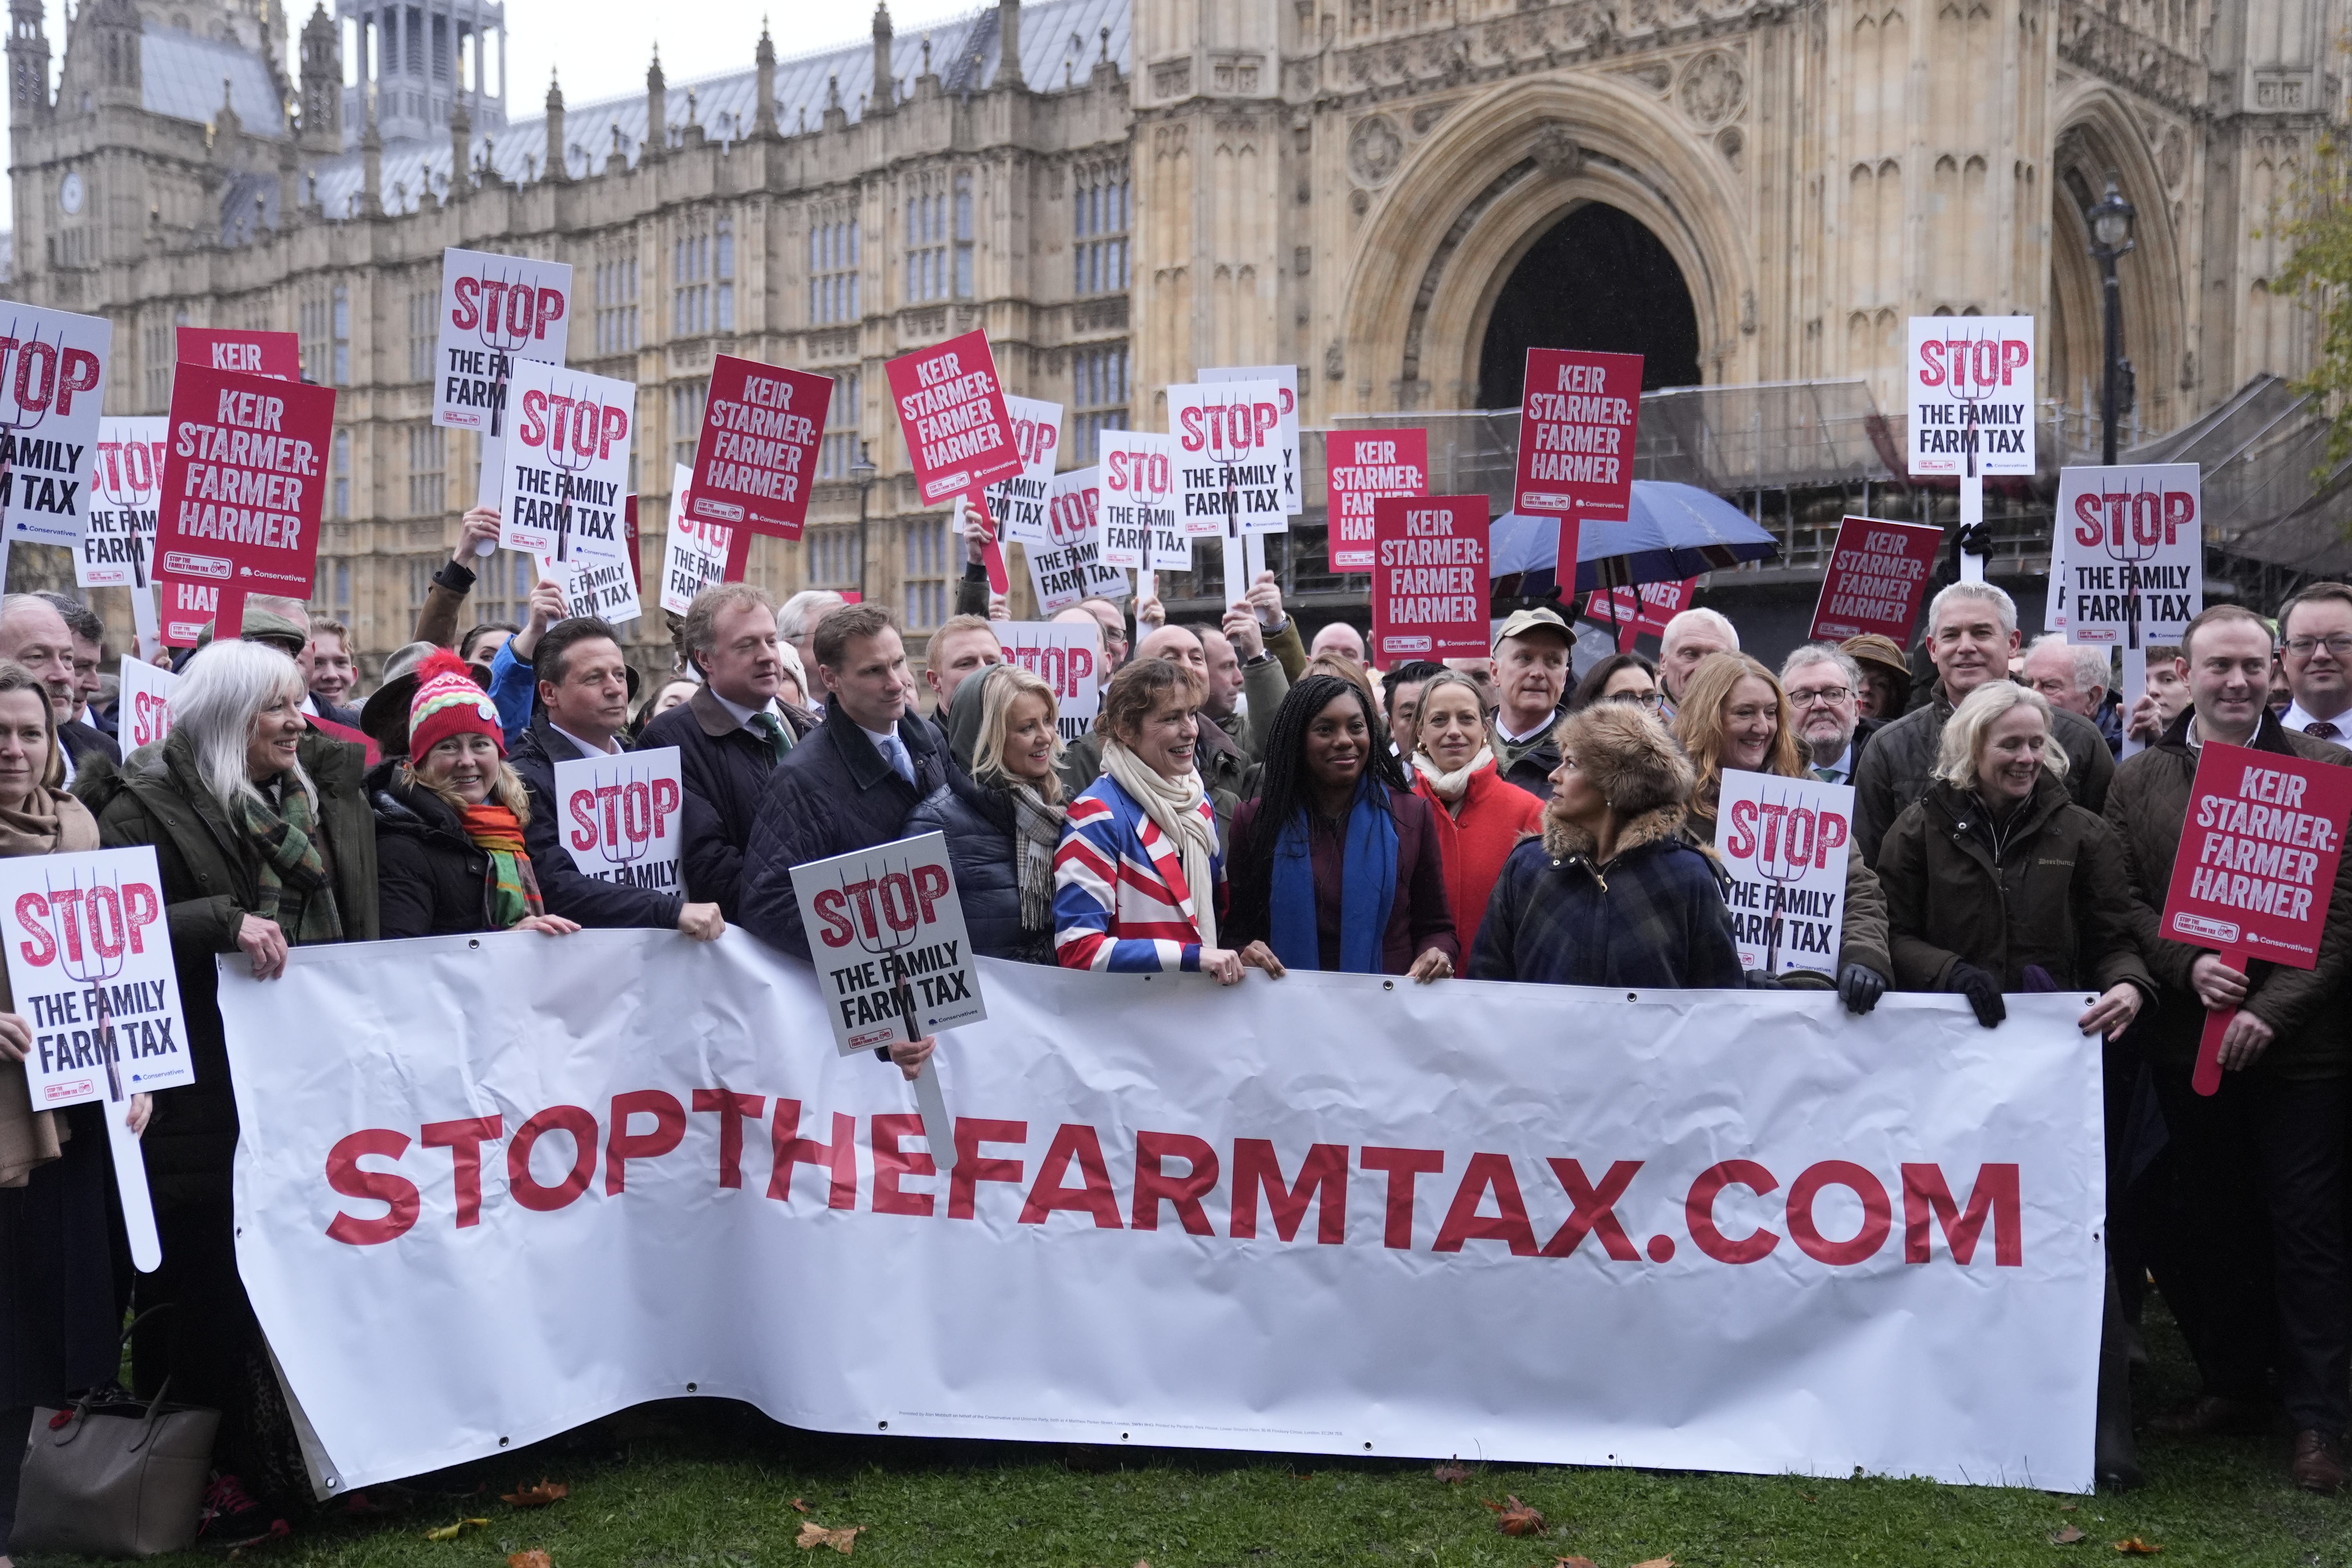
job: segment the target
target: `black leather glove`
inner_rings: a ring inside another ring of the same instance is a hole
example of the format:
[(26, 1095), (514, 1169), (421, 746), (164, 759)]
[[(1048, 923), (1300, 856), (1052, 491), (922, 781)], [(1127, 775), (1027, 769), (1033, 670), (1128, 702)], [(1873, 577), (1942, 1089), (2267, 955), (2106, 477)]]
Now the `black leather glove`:
[(1955, 963), (1949, 972), (1948, 990), (1966, 996), (1980, 1026), (1989, 1028), (1995, 1027), (2004, 1021), (2006, 1015), (1999, 980), (1986, 971), (1963, 962)]
[(1847, 963), (1840, 971), (1837, 990), (1847, 1010), (1856, 1015), (1866, 1015), (1873, 1010), (1889, 985), (1887, 979), (1871, 967), (1859, 963)]

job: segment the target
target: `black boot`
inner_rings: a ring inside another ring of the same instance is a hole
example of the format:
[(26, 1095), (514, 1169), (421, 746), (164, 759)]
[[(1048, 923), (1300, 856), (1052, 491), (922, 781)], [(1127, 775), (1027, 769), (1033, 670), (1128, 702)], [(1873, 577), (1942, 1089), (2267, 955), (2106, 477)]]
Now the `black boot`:
[(2143, 1480), (2133, 1434), (2130, 1394), (2130, 1330), (2123, 1313), (2116, 1276), (2110, 1266), (2105, 1276), (2105, 1306), (2100, 1353), (2095, 1448), (2095, 1469), (2097, 1480), (2114, 1492), (2137, 1488)]

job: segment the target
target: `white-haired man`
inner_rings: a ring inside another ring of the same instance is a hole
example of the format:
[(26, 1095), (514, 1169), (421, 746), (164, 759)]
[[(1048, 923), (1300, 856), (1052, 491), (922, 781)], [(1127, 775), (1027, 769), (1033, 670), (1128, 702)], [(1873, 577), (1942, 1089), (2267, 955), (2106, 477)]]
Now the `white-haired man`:
[[(814, 638), (816, 626), (826, 614), (845, 603), (843, 595), (831, 590), (807, 589), (793, 595), (774, 612), (778, 639), (793, 648), (805, 670), (814, 670)], [(807, 710), (820, 714), (824, 708), (822, 687), (812, 687), (805, 691)]]
[(1703, 607), (1682, 611), (1669, 619), (1662, 633), (1658, 680), (1665, 698), (1664, 711), (1670, 719), (1679, 702), (1684, 687), (1699, 664), (1715, 653), (1740, 651), (1740, 643), (1736, 626), (1719, 612)]
[(1806, 751), (1805, 766), (1824, 782), (1852, 784), (1858, 759), (1872, 734), (1885, 725), (1860, 716), (1863, 675), (1857, 661), (1832, 645), (1816, 643), (1799, 646), (1783, 662), (1780, 677), (1791, 710), (1796, 737)]
[[(2006, 592), (1987, 583), (1958, 583), (1941, 589), (1929, 606), (1927, 648), (1938, 679), (1928, 704), (1880, 729), (1856, 763), (1855, 847), (1874, 868), (1882, 839), (1899, 815), (1927, 792), (1944, 727), (1958, 702), (1986, 681), (2004, 678), (2020, 642), (2014, 602)], [(2095, 813), (2102, 809), (2116, 764), (2098, 727), (2069, 710), (2053, 712), (2053, 736), (2068, 756), (2064, 784), (2076, 803)]]
[(2053, 707), (2077, 714), (2099, 727), (2114, 754), (2120, 754), (2122, 732), (2119, 721), (2110, 728), (2106, 699), (2112, 676), (2111, 653), (2105, 647), (2068, 645), (2063, 633), (2049, 633), (2036, 638), (2029, 647), (2021, 670), (2020, 682), (2040, 692)]

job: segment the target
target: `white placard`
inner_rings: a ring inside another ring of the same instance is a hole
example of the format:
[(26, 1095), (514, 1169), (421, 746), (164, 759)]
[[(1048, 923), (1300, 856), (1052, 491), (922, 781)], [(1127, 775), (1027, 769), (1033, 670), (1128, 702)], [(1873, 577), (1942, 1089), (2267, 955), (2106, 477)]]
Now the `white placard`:
[(33, 1110), (46, 1110), (97, 1100), (121, 1106), (129, 1096), (184, 1085), (194, 1077), (155, 850), (141, 847), (0, 859), (0, 907), (7, 910), (6, 964), (16, 1011), (30, 1023), (34, 1045), (25, 1062)]
[(2031, 316), (1989, 317), (1910, 317), (1906, 374), (1911, 474), (1915, 476), (2031, 475), (2035, 471), (2036, 376), (2034, 320)]
[(1715, 847), (1731, 883), (1727, 898), (1743, 969), (1778, 974), (1801, 969), (1835, 977), (1842, 938), (1854, 792), (1852, 786), (1727, 769), (1723, 774)]
[(559, 835), (576, 868), (585, 877), (613, 884), (676, 893), (684, 891), (679, 870), (684, 795), (678, 750), (674, 746), (560, 761), (553, 765)]
[(509, 399), (509, 381), (518, 362), (561, 364), (565, 358), (572, 268), (567, 263), (452, 248), (445, 249), (435, 381), (434, 424), (480, 431), (487, 437), (504, 432), (500, 416)]
[(556, 581), (564, 592), (566, 604), (572, 615), (594, 616), (617, 626), (642, 617), (642, 606), (635, 572), (628, 561), (582, 557), (566, 563), (543, 555), (534, 558), (540, 579)]
[(673, 489), (664, 549), (659, 603), (664, 611), (684, 616), (695, 597), (705, 589), (722, 581), (733, 531), (728, 525), (696, 518), (688, 505), (692, 469), (688, 465), (674, 466)]
[(2131, 647), (2177, 644), (2190, 620), (2204, 608), (2200, 466), (2189, 463), (2062, 468), (2055, 522), (2052, 582), (2053, 601), (2063, 583), (2065, 604), (2063, 626), (2069, 644)]
[[(712, 944), (651, 931), (589, 931), (556, 942), (524, 932), (298, 947), (283, 980), (224, 975), (219, 997), (242, 1127), (235, 1171), (237, 1271), (337, 1493), (515, 1451), (691, 1384), (808, 1430), (1039, 1443), (1142, 1444), (1275, 1453), (1738, 1471), (1775, 1477), (1873, 1474), (2085, 1493), (2092, 1489), (2105, 1208), (2098, 1043), (2074, 1028), (2086, 994), (2013, 995), (2001, 1028), (1981, 1029), (1958, 996), (1892, 994), (1863, 1017), (1822, 992), (1608, 990), (1298, 972), (1220, 989), (1208, 975), (1097, 973), (981, 959), (991, 1016), (945, 1041), (937, 1058), (969, 1143), (968, 1179), (936, 1173), (896, 1069), (820, 1049), (834, 1007), (809, 965), (733, 931)], [(1531, 1107), (1527, 1037), (1536, 1016), (1549, 1037), (1575, 1043), (1574, 1089)]]
[(0, 307), (0, 542), (25, 542), (77, 546), (90, 500), (92, 473), (100, 436), (102, 398), (111, 336), (110, 321), (10, 301)]
[(1058, 731), (1064, 744), (1073, 743), (1094, 728), (1101, 697), (1100, 626), (1060, 622), (997, 622), (992, 625), (1007, 662), (1034, 673), (1053, 689), (1056, 702)]
[(1284, 502), (1285, 474), (1281, 432), (1284, 395), (1280, 385), (1271, 381), (1172, 384), (1167, 388), (1170, 426), (1177, 446), (1186, 531), (1193, 537), (1223, 536), (1227, 518), (1234, 518), (1243, 532), (1282, 531), (1289, 526)]
[(171, 693), (182, 676), (141, 658), (126, 655), (120, 660), (117, 713), (120, 747), (126, 757), (139, 748), (162, 742), (168, 736), (173, 721), (170, 705)]
[(1145, 432), (1105, 430), (1099, 437), (1104, 565), (1117, 569), (1181, 572), (1192, 569), (1192, 541), (1183, 529), (1175, 443), (1170, 436)]
[(984, 489), (987, 515), (996, 523), (999, 540), (1042, 547), (1051, 544), (1046, 515), (1049, 489), (1056, 468), (1064, 408), (1060, 404), (1007, 395), (1005, 402), (1012, 419), (1015, 446), (1024, 464), (1020, 473)]
[(841, 1054), (849, 1055), (982, 1021), (987, 1016), (944, 834), (932, 832), (792, 868), (792, 879), (828, 1018)]
[(1131, 591), (1127, 574), (1107, 568), (1100, 560), (1100, 468), (1089, 468), (1055, 476), (1050, 487), (1047, 510), (1049, 542), (1024, 547), (1040, 608), (1048, 615), (1068, 607), (1086, 596), (1124, 597)]
[(78, 586), (137, 586), (147, 584), (159, 507), (168, 423), (164, 416), (102, 417), (91, 482), (90, 501), (75, 556)]
[(1300, 516), (1304, 510), (1297, 364), (1204, 368), (1197, 373), (1202, 384), (1273, 383), (1278, 390), (1279, 420), (1276, 428), (1282, 470), (1281, 479), (1283, 510), (1288, 516)]
[(533, 361), (516, 363), (509, 388), (515, 411), (503, 465), (499, 545), (543, 556), (624, 559), (626, 548), (623, 507), (627, 482), (635, 388), (632, 384)]

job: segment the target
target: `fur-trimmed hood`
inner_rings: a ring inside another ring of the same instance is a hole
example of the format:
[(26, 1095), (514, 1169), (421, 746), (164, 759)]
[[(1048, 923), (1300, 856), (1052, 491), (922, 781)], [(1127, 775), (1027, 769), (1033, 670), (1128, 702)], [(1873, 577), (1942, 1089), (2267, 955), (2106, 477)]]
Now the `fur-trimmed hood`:
[[(1672, 836), (1681, 826), (1695, 784), (1695, 769), (1664, 725), (1638, 704), (1601, 700), (1569, 715), (1558, 731), (1562, 753), (1575, 757), (1581, 773), (1608, 801), (1622, 823), (1616, 847), (1619, 853)], [(1548, 813), (1545, 826), (1545, 845), (1553, 855), (1590, 854), (1593, 846), (1590, 836)]]

